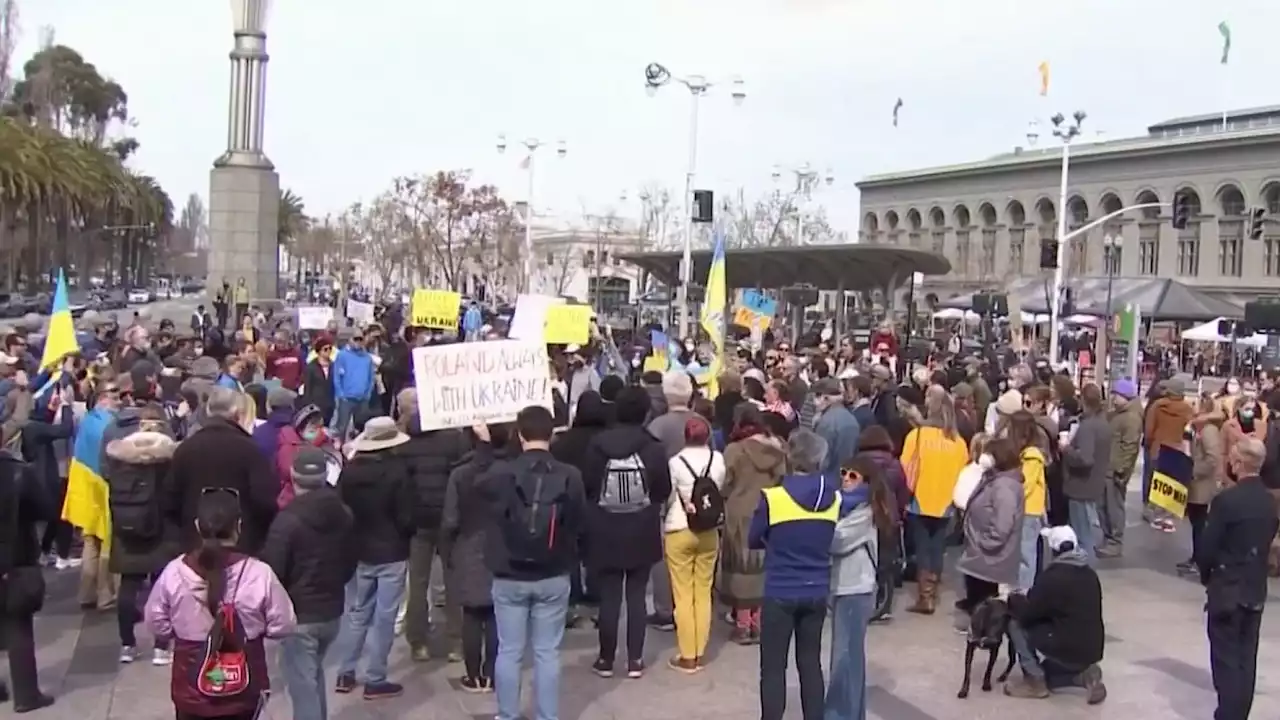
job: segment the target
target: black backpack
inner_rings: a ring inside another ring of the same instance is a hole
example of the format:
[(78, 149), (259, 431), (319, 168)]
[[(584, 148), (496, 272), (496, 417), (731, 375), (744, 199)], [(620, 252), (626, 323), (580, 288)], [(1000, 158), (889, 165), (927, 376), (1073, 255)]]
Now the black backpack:
[(501, 527), (512, 569), (539, 569), (551, 564), (561, 553), (561, 549), (575, 540), (565, 536), (564, 514), (567, 503), (569, 476), (565, 468), (546, 460), (538, 460), (529, 467), (518, 471), (507, 494), (507, 502), (503, 511)]
[(114, 534), (127, 541), (143, 541), (159, 539), (162, 534), (162, 521), (158, 493), (159, 471), (167, 465), (121, 466), (110, 475), (109, 486), (109, 505)]
[(713, 452), (706, 467), (701, 473), (696, 472), (683, 456), (679, 458), (694, 479), (688, 502), (693, 506), (693, 513), (686, 511), (686, 515), (689, 529), (695, 532), (701, 532), (721, 527), (725, 518), (725, 509), (723, 496), (711, 476), (711, 470), (715, 457)]

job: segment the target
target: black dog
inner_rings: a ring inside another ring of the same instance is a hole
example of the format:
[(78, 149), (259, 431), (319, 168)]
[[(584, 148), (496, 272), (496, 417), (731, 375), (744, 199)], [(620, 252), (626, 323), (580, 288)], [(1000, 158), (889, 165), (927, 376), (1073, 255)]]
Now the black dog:
[(987, 650), (989, 655), (982, 685), (983, 691), (992, 691), (992, 673), (997, 660), (1000, 648), (1007, 636), (1009, 638), (1007, 647), (1008, 665), (997, 680), (1004, 682), (1011, 672), (1015, 661), (1015, 654), (1012, 639), (1008, 631), (1010, 619), (1007, 602), (998, 598), (990, 598), (980, 603), (972, 612), (970, 616), (965, 655), (965, 670), (962, 685), (957, 697), (962, 699), (969, 696), (971, 668), (976, 650), (980, 648)]

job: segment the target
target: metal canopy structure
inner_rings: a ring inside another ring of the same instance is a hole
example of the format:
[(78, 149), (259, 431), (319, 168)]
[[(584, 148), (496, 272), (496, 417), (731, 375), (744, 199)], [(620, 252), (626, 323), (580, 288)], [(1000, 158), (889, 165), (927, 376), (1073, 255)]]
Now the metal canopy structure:
[[(1143, 318), (1158, 321), (1209, 321), (1220, 317), (1241, 318), (1244, 311), (1238, 306), (1171, 279), (1142, 277), (1116, 277), (1111, 279), (1111, 308), (1113, 312), (1128, 304), (1138, 305)], [(1074, 291), (1074, 313), (1102, 316), (1107, 314), (1106, 302), (1108, 277), (1085, 277), (1070, 280), (1065, 285)], [(1003, 286), (1002, 291), (1017, 299), (1019, 307), (1023, 312), (1048, 313), (1049, 285), (1043, 279), (1023, 277), (1015, 280)], [(972, 306), (973, 294), (966, 294), (942, 301), (939, 307), (968, 309)]]
[[(775, 289), (807, 284), (818, 290), (856, 290), (893, 287), (910, 280), (911, 274), (942, 275), (951, 271), (951, 265), (945, 257), (931, 252), (889, 245), (842, 244), (757, 248), (732, 248), (725, 251), (726, 283), (729, 288), (750, 288)], [(661, 283), (671, 286), (679, 285), (682, 251), (674, 251), (620, 254), (616, 257), (649, 273)], [(692, 253), (694, 283), (704, 284), (710, 269), (712, 250), (700, 249)]]

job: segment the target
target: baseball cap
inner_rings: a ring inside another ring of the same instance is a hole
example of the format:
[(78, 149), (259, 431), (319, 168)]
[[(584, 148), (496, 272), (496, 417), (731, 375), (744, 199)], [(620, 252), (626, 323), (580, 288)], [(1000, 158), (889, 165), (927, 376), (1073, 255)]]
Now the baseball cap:
[(323, 451), (314, 447), (303, 447), (297, 453), (291, 465), (291, 475), (293, 482), (301, 489), (316, 489), (325, 486), (327, 479), (328, 466), (327, 457)]
[(840, 383), (836, 378), (828, 377), (819, 380), (812, 385), (811, 391), (815, 397), (835, 396), (843, 394)]
[(1074, 531), (1070, 526), (1063, 525), (1043, 528), (1041, 534), (1051, 549), (1057, 552), (1063, 551), (1069, 542), (1073, 547), (1078, 547), (1078, 542), (1077, 537)]

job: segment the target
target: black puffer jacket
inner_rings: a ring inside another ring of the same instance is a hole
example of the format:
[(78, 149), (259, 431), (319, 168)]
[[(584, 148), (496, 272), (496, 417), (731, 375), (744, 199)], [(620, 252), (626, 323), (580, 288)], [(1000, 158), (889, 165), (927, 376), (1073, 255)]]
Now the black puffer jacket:
[(261, 558), (271, 566), (292, 600), (299, 624), (327, 622), (341, 617), (344, 609), (344, 588), (354, 574), (356, 562), (352, 512), (343, 502), (337, 490), (327, 487), (298, 494), (292, 502), (277, 515), (270, 528)]
[[(151, 537), (140, 537), (133, 535), (113, 519), (109, 564), (111, 572), (119, 574), (146, 575), (158, 572), (182, 552), (181, 530), (162, 513), (166, 487), (170, 481), (170, 470), (173, 456), (179, 443), (164, 432), (138, 430), (127, 436), (109, 440), (105, 448), (106, 461), (103, 475), (117, 492), (108, 494), (119, 496), (119, 488), (137, 487), (141, 483), (151, 483), (158, 533)], [(121, 514), (112, 506), (111, 514), (114, 519)]]
[(467, 435), (462, 430), (449, 429), (424, 432), (417, 430), (418, 422), (416, 416), (410, 422), (410, 441), (393, 450), (403, 461), (415, 494), (414, 515), (418, 529), (438, 534), (443, 515), (446, 491), (450, 474), (464, 462), (471, 448)]
[(358, 562), (368, 565), (377, 565), (408, 560), (410, 540), (417, 530), (414, 513), (416, 498), (404, 461), (392, 448), (376, 452), (356, 454), (341, 471), (338, 486), (341, 497), (353, 514), (354, 526), (358, 529), (352, 543)]

